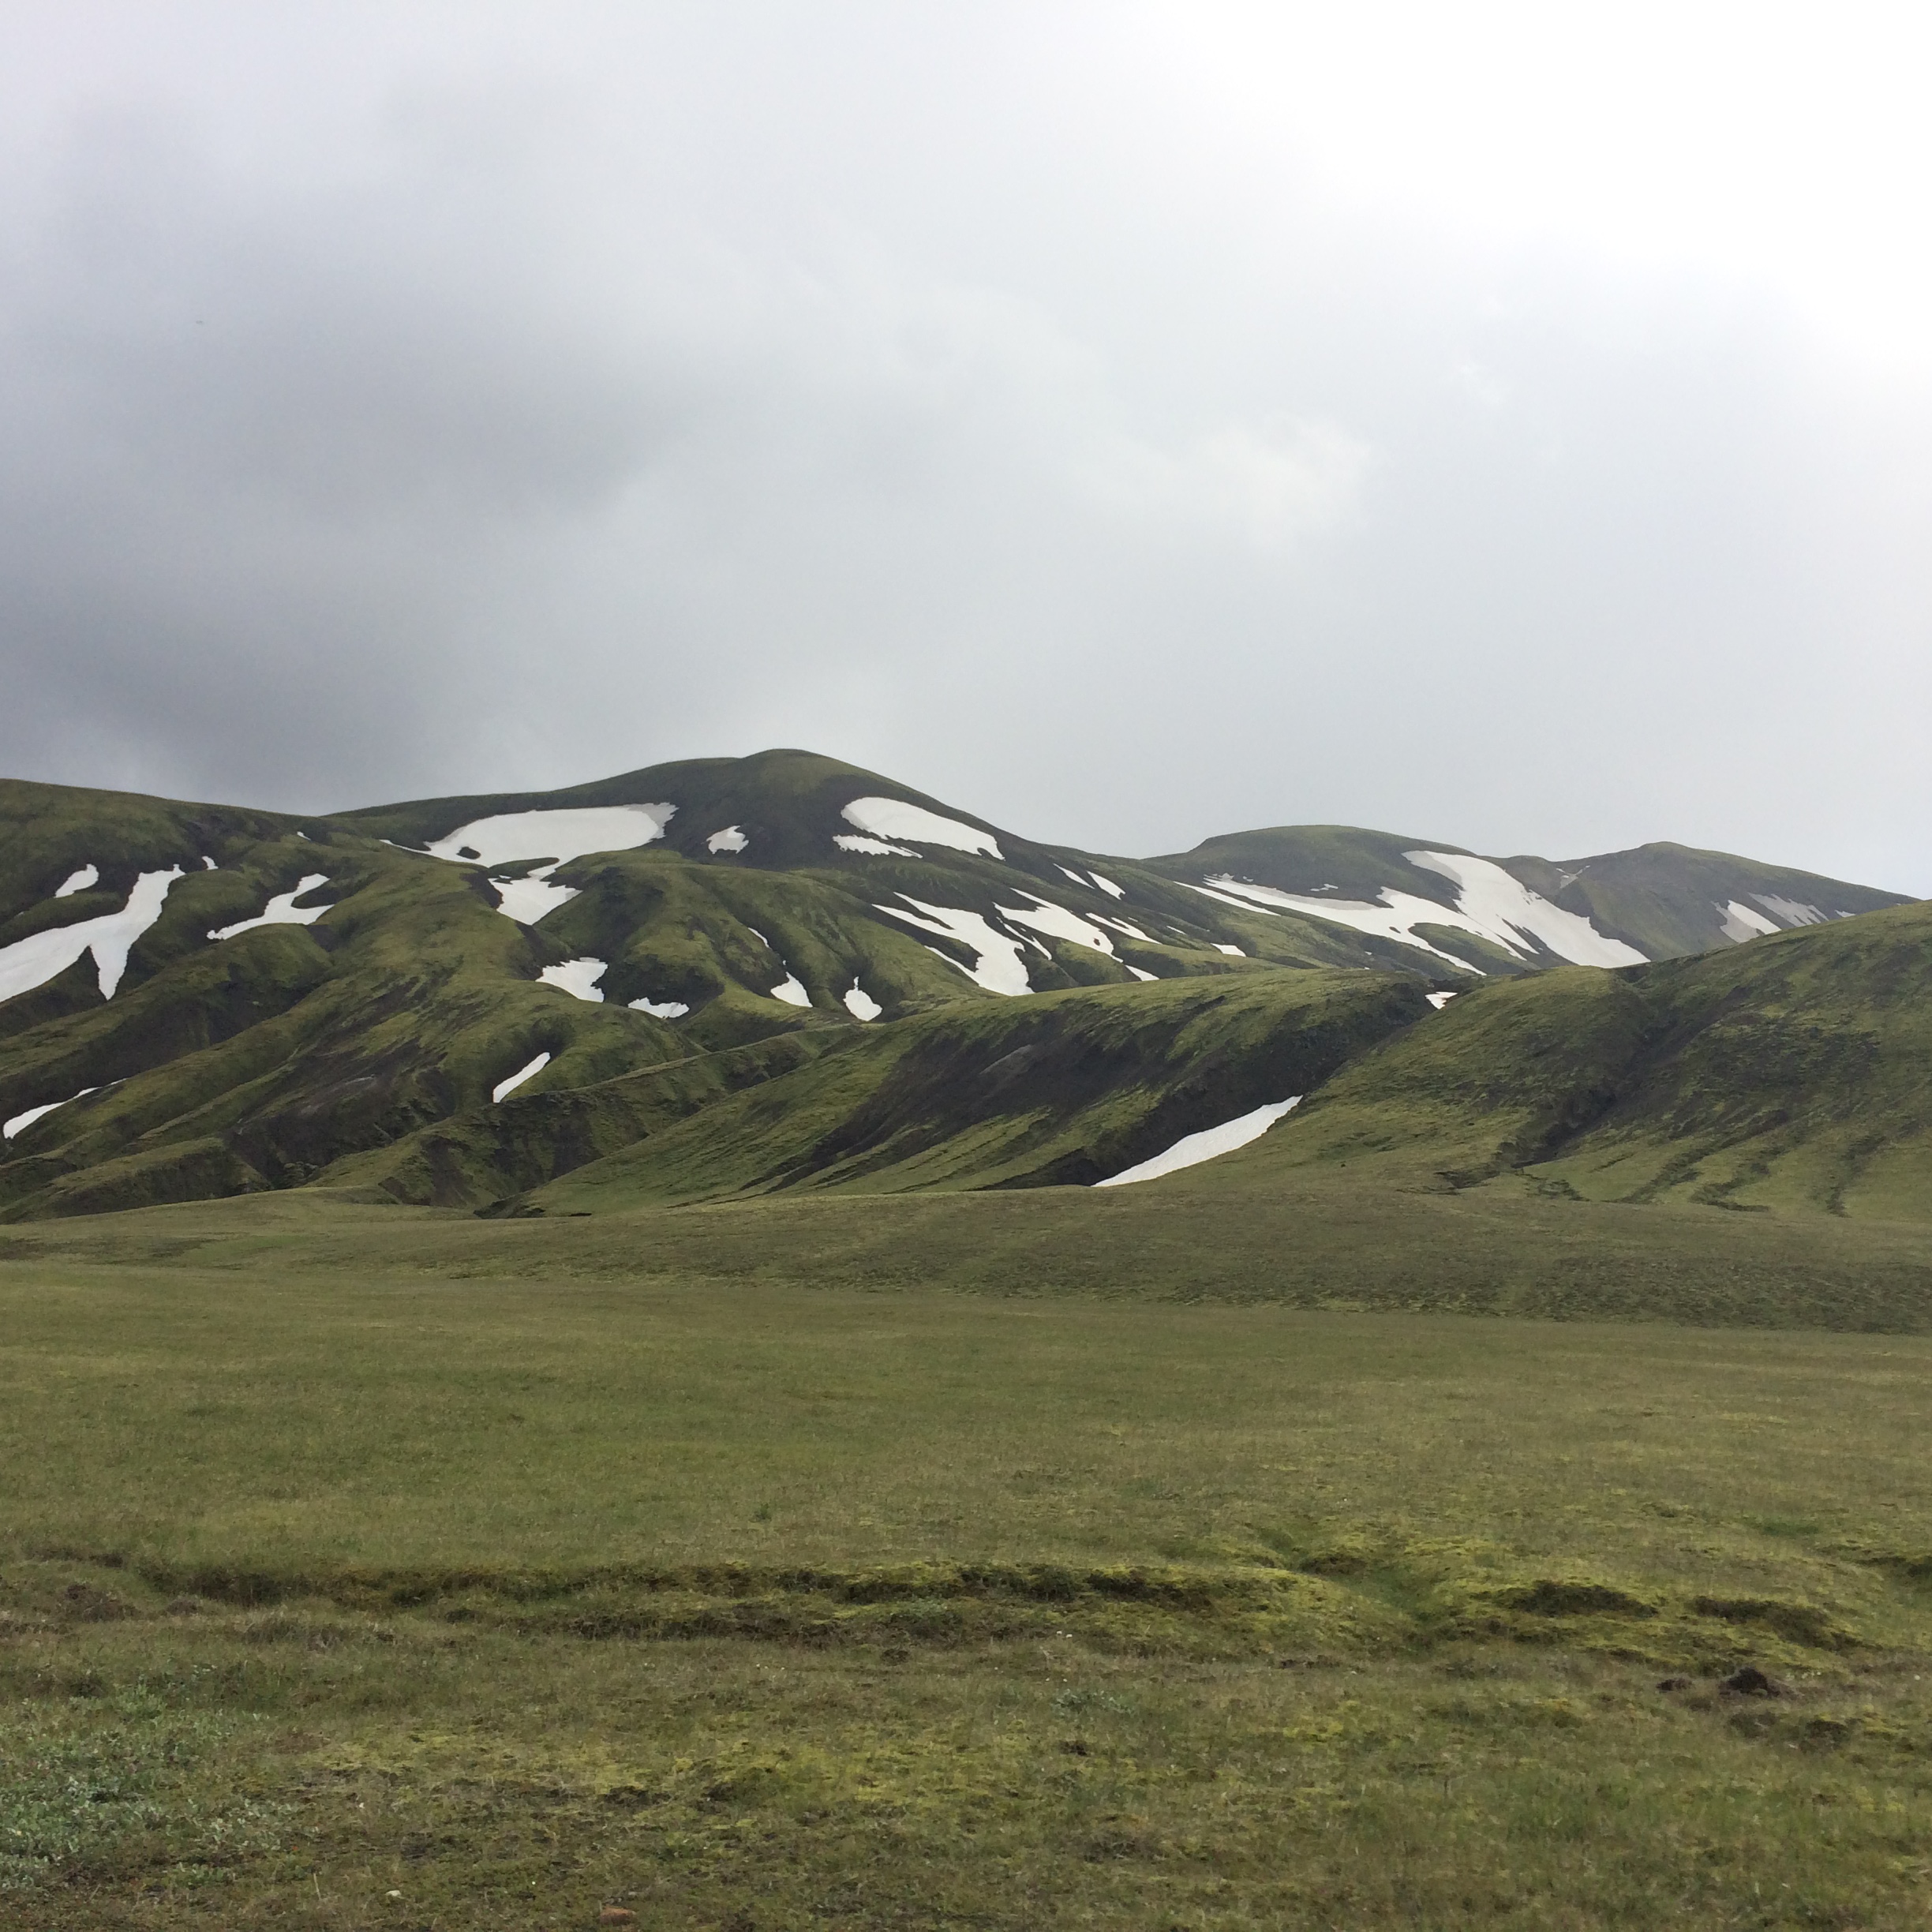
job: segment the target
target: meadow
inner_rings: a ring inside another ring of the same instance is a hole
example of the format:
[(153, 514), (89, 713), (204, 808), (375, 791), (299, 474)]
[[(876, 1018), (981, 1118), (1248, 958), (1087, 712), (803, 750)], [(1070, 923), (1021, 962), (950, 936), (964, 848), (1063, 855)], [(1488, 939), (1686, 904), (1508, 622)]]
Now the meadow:
[(1262, 1196), (1204, 1174), (1150, 1189), (769, 1202), (516, 1222), (288, 1194), (7, 1229), (0, 1247), (0, 1923), (30, 1926), (560, 1927), (621, 1911), (650, 1926), (1908, 1926), (1932, 1904), (1931, 1241), (1922, 1228), (1550, 1199), (1519, 1183), (1447, 1194), (1290, 1175)]

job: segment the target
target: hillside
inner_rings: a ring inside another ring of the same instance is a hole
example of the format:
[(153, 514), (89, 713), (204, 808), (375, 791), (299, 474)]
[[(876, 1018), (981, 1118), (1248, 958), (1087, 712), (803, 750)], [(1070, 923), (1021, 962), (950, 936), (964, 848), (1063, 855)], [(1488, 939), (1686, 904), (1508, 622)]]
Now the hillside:
[[(1026, 1002), (960, 1004), (867, 1033), (769, 1083), (752, 1085), (631, 1135), (631, 1144), (531, 1194), (527, 1205), (553, 1213), (820, 1188), (866, 1192), (1092, 1185), (1159, 1153), (1182, 1137), (1314, 1089), (1353, 1054), (1414, 1022), (1430, 1009), (1421, 986), (1397, 975), (1316, 972), (1178, 981), (1159, 986), (1048, 994)], [(466, 1136), (491, 1151), (555, 1137), (542, 1119), (521, 1118), (517, 1101), (423, 1137), (426, 1156)], [(681, 1069), (633, 1076), (587, 1094), (538, 1097), (522, 1104), (524, 1115), (552, 1105), (592, 1107), (658, 1095)]]
[[(1453, 991), (1574, 960), (1607, 967), (1863, 911), (1896, 896), (1676, 847), (1651, 847), (1565, 868), (1334, 827), (1242, 833), (1148, 863), (1034, 841), (884, 777), (800, 751), (663, 765), (561, 792), (447, 797), (309, 818), (66, 788), (0, 784), (0, 1217), (16, 1219), (299, 1185), (320, 1180), (400, 1199), (492, 1204), (623, 1155), (623, 1191), (654, 1200), (792, 1183), (987, 1187), (1093, 1178), (1159, 1151), (1159, 1142), (1309, 1091), (1347, 1058)], [(991, 1105), (981, 1075), (1010, 1061)]]
[(1545, 1193), (1612, 1202), (1687, 1201), (1742, 1210), (1809, 1209), (1878, 1219), (1932, 1219), (1932, 906), (1912, 904), (1700, 957), (1606, 973), (1571, 969), (1485, 987), (1457, 998), (1439, 1017), (1358, 1058), (1266, 1141), (1218, 1165), (1215, 1182), (1238, 1188), (1297, 1167), (1348, 1165), (1442, 1188), (1500, 1184), (1518, 1174)]
[(1413, 964), (1418, 951), (1489, 974), (1562, 963), (1617, 966), (1700, 953), (1768, 934), (1907, 903), (1903, 896), (1725, 854), (1664, 843), (1585, 859), (1556, 862), (1529, 856), (1490, 859), (1437, 842), (1342, 826), (1279, 827), (1214, 837), (1189, 852), (1148, 860), (1148, 868), (1265, 915), (1333, 922), (1402, 950)]

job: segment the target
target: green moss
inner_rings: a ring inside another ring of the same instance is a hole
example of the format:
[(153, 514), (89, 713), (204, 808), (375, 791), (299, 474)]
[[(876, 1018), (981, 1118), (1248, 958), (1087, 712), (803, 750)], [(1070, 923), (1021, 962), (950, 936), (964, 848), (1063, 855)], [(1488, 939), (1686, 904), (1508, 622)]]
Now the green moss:
[(1720, 953), (1608, 973), (1573, 968), (1463, 994), (1439, 1017), (1361, 1058), (1262, 1146), (1226, 1165), (1233, 1185), (1256, 1164), (1372, 1163), (1468, 1186), (1519, 1168), (1552, 1192), (1595, 1200), (1683, 1200), (1729, 1208), (1923, 1216), (1932, 1194), (1906, 1178), (1924, 1172), (1932, 1069), (1932, 911), (1916, 904), (1754, 941)]

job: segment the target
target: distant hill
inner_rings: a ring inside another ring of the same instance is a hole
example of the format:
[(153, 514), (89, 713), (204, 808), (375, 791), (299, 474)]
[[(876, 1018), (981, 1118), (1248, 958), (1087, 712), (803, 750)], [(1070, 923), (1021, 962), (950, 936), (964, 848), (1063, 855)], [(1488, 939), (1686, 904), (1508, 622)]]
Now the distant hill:
[(1525, 1185), (1549, 1193), (1634, 1204), (1674, 1200), (1745, 1211), (1810, 1209), (1874, 1219), (1932, 1219), (1932, 905), (1915, 904), (1764, 938), (1747, 946), (1609, 973), (1570, 970), (1486, 985), (1456, 998), (1438, 1016), (1356, 1058), (1275, 1133), (1222, 1164), (1216, 1180), (1248, 1186), (1291, 1167), (1345, 1164), (1428, 1188)]
[[(1896, 896), (1668, 845), (1575, 863), (1486, 859), (1444, 843), (1325, 827), (1232, 834), (1179, 857), (1142, 862), (1039, 843), (884, 777), (800, 751), (664, 765), (564, 791), (421, 800), (313, 818), (0, 781), (0, 1218), (73, 1212), (319, 1182), (480, 1205), (522, 1196), (728, 1100), (711, 1127), (678, 1126), (690, 1155), (631, 1160), (629, 1185), (656, 1198), (775, 1185), (1035, 1185), (1140, 1158), (1169, 1127), (1229, 1118), (1268, 1067), (1309, 1085), (1446, 994), (1576, 960), (1612, 967), (1897, 903)], [(745, 1090), (781, 1079), (816, 1097), (782, 1128), (758, 1121)], [(990, 1112), (973, 1099), (979, 1054), (1017, 1061)], [(878, 1094), (923, 1095), (917, 1132)], [(900, 1152), (874, 1162), (867, 1121)], [(1360, 997), (1328, 985), (1331, 968), (1354, 975)], [(1155, 985), (1213, 981), (1197, 994)]]
[(1426, 946), (1445, 960), (1492, 973), (1563, 962), (1616, 966), (1702, 952), (1767, 934), (1907, 903), (1902, 895), (1670, 843), (1565, 862), (1526, 856), (1488, 859), (1438, 842), (1346, 827), (1278, 827), (1215, 837), (1186, 853), (1148, 860), (1149, 869), (1277, 916), (1332, 920), (1384, 943), (1378, 956), (1394, 960)]

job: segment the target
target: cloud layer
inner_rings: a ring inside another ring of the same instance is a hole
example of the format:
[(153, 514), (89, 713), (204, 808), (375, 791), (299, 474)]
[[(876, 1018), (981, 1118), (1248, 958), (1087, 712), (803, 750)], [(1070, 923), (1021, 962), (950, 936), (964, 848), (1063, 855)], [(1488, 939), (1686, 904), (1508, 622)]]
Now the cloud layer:
[[(915, 18), (919, 9), (720, 6), (517, 10), (183, 9), (163, 36), (144, 9), (37, 14), (0, 159), (0, 769), (19, 775), (320, 808), (431, 792), (570, 782), (667, 758), (803, 743), (887, 771), (1032, 833), (1144, 852), (1259, 822), (1356, 822), (1498, 852), (1580, 852), (1670, 837), (1929, 892), (1926, 511), (1932, 469), (1926, 378), (1886, 322), (1916, 286), (1902, 266), (1814, 303), (1822, 256), (1688, 239), (1657, 212), (1511, 193), (1492, 153), (1369, 153), (1309, 77), (1404, 99), (1425, 13), (1383, 14), (1407, 59), (1323, 39), (1309, 15), (1020, 8)], [(1721, 99), (1667, 100), (1670, 138)]]

